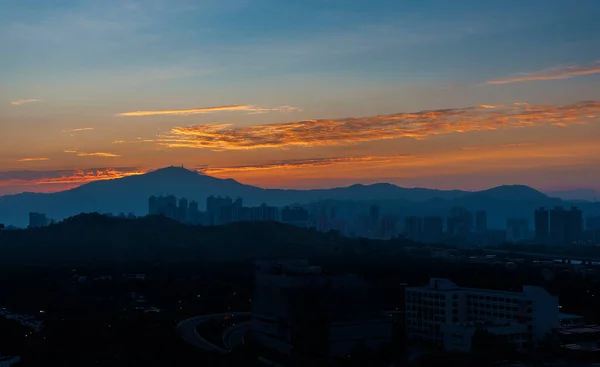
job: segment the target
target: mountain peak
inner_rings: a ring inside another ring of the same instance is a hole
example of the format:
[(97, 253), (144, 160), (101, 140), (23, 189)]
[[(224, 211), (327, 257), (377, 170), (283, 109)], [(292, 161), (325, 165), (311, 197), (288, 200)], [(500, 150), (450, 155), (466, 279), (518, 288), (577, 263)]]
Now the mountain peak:
[(151, 176), (162, 177), (187, 177), (201, 175), (197, 171), (193, 171), (185, 168), (182, 166), (167, 166), (169, 167), (160, 168), (149, 172), (145, 175)]
[(475, 193), (479, 195), (484, 195), (492, 197), (503, 200), (529, 200), (548, 199), (547, 195), (535, 189), (525, 185), (502, 185), (486, 190)]

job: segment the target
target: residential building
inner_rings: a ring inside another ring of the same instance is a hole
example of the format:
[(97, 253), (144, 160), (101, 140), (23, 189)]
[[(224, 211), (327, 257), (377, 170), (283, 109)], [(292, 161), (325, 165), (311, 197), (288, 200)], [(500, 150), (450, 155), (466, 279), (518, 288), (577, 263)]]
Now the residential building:
[(454, 207), (451, 211), (449, 216), (447, 220), (447, 234), (450, 236), (466, 237), (468, 233), (472, 232), (473, 224), (473, 213), (465, 208), (459, 207)]
[(371, 230), (374, 232), (379, 222), (380, 211), (380, 207), (377, 205), (372, 205), (370, 208), (369, 215), (371, 226)]
[(421, 235), (423, 231), (423, 221), (421, 217), (413, 216), (406, 216), (405, 219), (404, 231), (405, 237), (409, 239), (414, 241), (418, 241), (421, 239)]
[(385, 214), (381, 220), (381, 229), (380, 231), (383, 239), (390, 239), (398, 234), (397, 224), (398, 220), (397, 216), (392, 214)]
[(541, 244), (548, 244), (549, 237), (550, 233), (549, 211), (542, 207), (535, 211), (535, 239), (536, 243)]
[(298, 206), (291, 207), (287, 206), (281, 210), (281, 218), (282, 222), (290, 224), (301, 227), (308, 227), (309, 214), (308, 210)]
[(525, 218), (508, 218), (506, 226), (506, 241), (515, 243), (526, 240), (530, 238), (529, 224), (529, 220)]
[(37, 228), (44, 227), (48, 225), (48, 220), (46, 216), (46, 214), (34, 212), (30, 212), (29, 215), (29, 228)]
[(252, 300), (252, 334), (255, 341), (260, 345), (291, 357), (297, 356), (318, 358), (345, 357), (352, 354), (358, 346), (364, 344), (367, 348), (376, 349), (383, 343), (391, 340), (391, 319), (378, 317), (371, 306), (368, 284), (357, 275), (324, 273), (319, 266), (312, 266), (305, 260), (287, 260), (285, 261), (262, 261), (257, 263), (255, 294)]
[(576, 207), (572, 207), (571, 210), (566, 210), (562, 207), (558, 206), (550, 211), (550, 229), (549, 244), (556, 246), (568, 246), (577, 243), (582, 240), (583, 230), (583, 223), (582, 212)]
[(479, 232), (483, 232), (487, 231), (487, 212), (482, 210), (476, 212), (476, 231)]
[(443, 218), (439, 216), (427, 216), (423, 218), (423, 224), (421, 240), (426, 243), (435, 243), (440, 242), (443, 238)]
[(459, 287), (448, 279), (431, 278), (428, 285), (406, 288), (406, 313), (407, 335), (410, 340), (425, 342), (440, 346), (444, 344), (444, 330), (448, 331), (448, 325), (461, 324), (478, 321), (490, 321), (498, 323), (517, 323), (525, 325), (528, 343), (534, 343), (543, 339), (546, 335), (559, 328), (559, 310), (557, 297), (551, 295), (541, 287), (533, 286), (523, 286), (522, 292), (513, 292)]

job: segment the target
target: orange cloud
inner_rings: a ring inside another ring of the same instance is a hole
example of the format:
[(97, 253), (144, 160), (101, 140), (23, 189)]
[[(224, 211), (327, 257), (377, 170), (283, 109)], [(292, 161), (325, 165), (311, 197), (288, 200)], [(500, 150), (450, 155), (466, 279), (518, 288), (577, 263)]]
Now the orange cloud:
[(576, 65), (548, 69), (532, 73), (524, 73), (518, 74), (512, 77), (490, 81), (485, 84), (494, 85), (505, 84), (529, 81), (549, 80), (568, 79), (580, 75), (586, 75), (600, 73), (600, 60), (590, 65), (582, 65), (584, 66)]
[(404, 138), (422, 139), (436, 135), (540, 126), (550, 126), (558, 124), (576, 124), (585, 123), (600, 112), (600, 101), (590, 101), (561, 106), (536, 106), (520, 104), (494, 108), (484, 107), (472, 107), (424, 111), (412, 113), (400, 113), (388, 115), (334, 119), (309, 120), (285, 123), (244, 127), (235, 127), (230, 124), (206, 124), (187, 127), (175, 127), (168, 134), (157, 137), (157, 144), (173, 148), (204, 148), (218, 151), (229, 150), (242, 150), (264, 148), (282, 148), (292, 146), (336, 146), (391, 139)]
[(264, 164), (237, 166), (211, 168), (211, 167), (199, 169), (200, 172), (210, 175), (218, 175), (233, 172), (243, 172), (256, 171), (275, 170), (290, 169), (309, 168), (349, 164), (380, 163), (390, 162), (401, 159), (416, 159), (416, 157), (409, 155), (394, 155), (390, 156), (357, 156), (322, 158), (300, 159), (277, 161)]
[(21, 158), (23, 159), (18, 159), (17, 162), (24, 162), (41, 161), (47, 161), (51, 159), (49, 158)]
[(31, 171), (12, 171), (0, 172), (0, 187), (12, 189), (15, 192), (22, 192), (24, 188), (41, 192), (50, 192), (68, 189), (79, 186), (88, 182), (113, 179), (142, 174), (147, 172), (147, 170), (131, 167), (124, 167), (122, 168), (96, 168), (80, 170)]
[(22, 99), (15, 101), (11, 102), (11, 104), (16, 106), (20, 106), (27, 103), (42, 102), (41, 100), (35, 99)]
[(98, 157), (111, 158), (120, 157), (121, 155), (113, 153), (103, 152), (91, 152), (93, 153), (80, 152), (76, 150), (72, 149), (67, 149), (63, 151), (66, 153), (71, 153), (81, 157)]
[(143, 111), (137, 111), (121, 113), (116, 116), (143, 116), (166, 115), (185, 115), (202, 114), (220, 112), (243, 111), (251, 113), (286, 112), (297, 111), (297, 108), (289, 106), (282, 106), (274, 108), (262, 108), (251, 105), (228, 105), (230, 106), (207, 107), (176, 110), (165, 110)]

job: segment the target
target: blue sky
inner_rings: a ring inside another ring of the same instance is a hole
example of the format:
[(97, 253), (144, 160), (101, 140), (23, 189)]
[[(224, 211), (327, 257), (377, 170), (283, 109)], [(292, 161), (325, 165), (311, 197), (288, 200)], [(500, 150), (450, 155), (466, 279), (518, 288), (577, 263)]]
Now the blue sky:
[[(316, 119), (331, 119), (483, 105), (504, 105), (519, 101), (537, 105), (559, 105), (600, 99), (600, 74), (594, 70), (600, 57), (600, 7), (596, 0), (462, 1), (386, 1), (322, 0), (294, 1), (254, 0), (102, 0), (4, 0), (0, 6), (0, 117), (0, 128), (4, 129), (5, 148), (0, 147), (0, 170), (84, 169), (106, 165), (149, 167), (177, 160), (204, 165), (259, 165), (267, 162), (273, 155), (262, 148), (252, 149), (252, 154), (213, 151), (209, 149), (157, 150), (153, 147), (121, 149), (118, 159), (108, 163), (93, 155), (86, 162), (63, 154), (68, 149), (104, 151), (116, 149), (112, 142), (141, 138), (151, 140), (179, 126), (214, 123), (242, 127)], [(597, 123), (565, 133), (542, 130), (521, 135), (496, 131), (480, 138), (476, 133), (456, 134), (453, 145), (478, 145), (479, 139), (503, 142), (524, 137), (575, 140), (598, 133)], [(231, 105), (259, 106), (263, 112), (232, 112), (124, 119), (114, 115), (129, 111), (152, 110), (176, 110)], [(324, 158), (355, 151), (370, 155), (383, 155), (367, 143), (336, 148), (296, 148), (284, 153), (286, 159)], [(410, 153), (430, 150), (429, 143), (403, 139), (397, 140), (398, 149)], [(63, 131), (87, 127), (94, 128), (74, 139)], [(503, 81), (524, 75), (543, 76), (537, 79), (487, 84), (492, 81)], [(22, 165), (17, 158), (26, 156), (48, 158)], [(265, 113), (267, 108), (275, 110), (281, 106), (294, 106), (284, 112)], [(369, 179), (389, 178), (389, 172), (380, 172)], [(348, 181), (364, 176), (347, 173)], [(507, 172), (507, 181), (519, 177)], [(16, 100), (40, 100), (15, 104)], [(584, 185), (567, 183), (556, 186)]]

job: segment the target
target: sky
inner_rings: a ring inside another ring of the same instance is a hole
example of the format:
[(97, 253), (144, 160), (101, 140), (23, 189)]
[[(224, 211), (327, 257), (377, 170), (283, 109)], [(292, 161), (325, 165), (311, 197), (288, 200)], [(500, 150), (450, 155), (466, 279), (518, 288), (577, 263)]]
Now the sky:
[(0, 195), (29, 191), (50, 192), (72, 188), (87, 182), (133, 175), (170, 165), (178, 165), (207, 174), (268, 188), (319, 188), (387, 182), (407, 187), (477, 190), (505, 184), (526, 184), (542, 190), (589, 188), (600, 190), (600, 26), (598, 0), (510, 0), (496, 1), (464, 0), (288, 0), (2, 0), (0, 10)]

